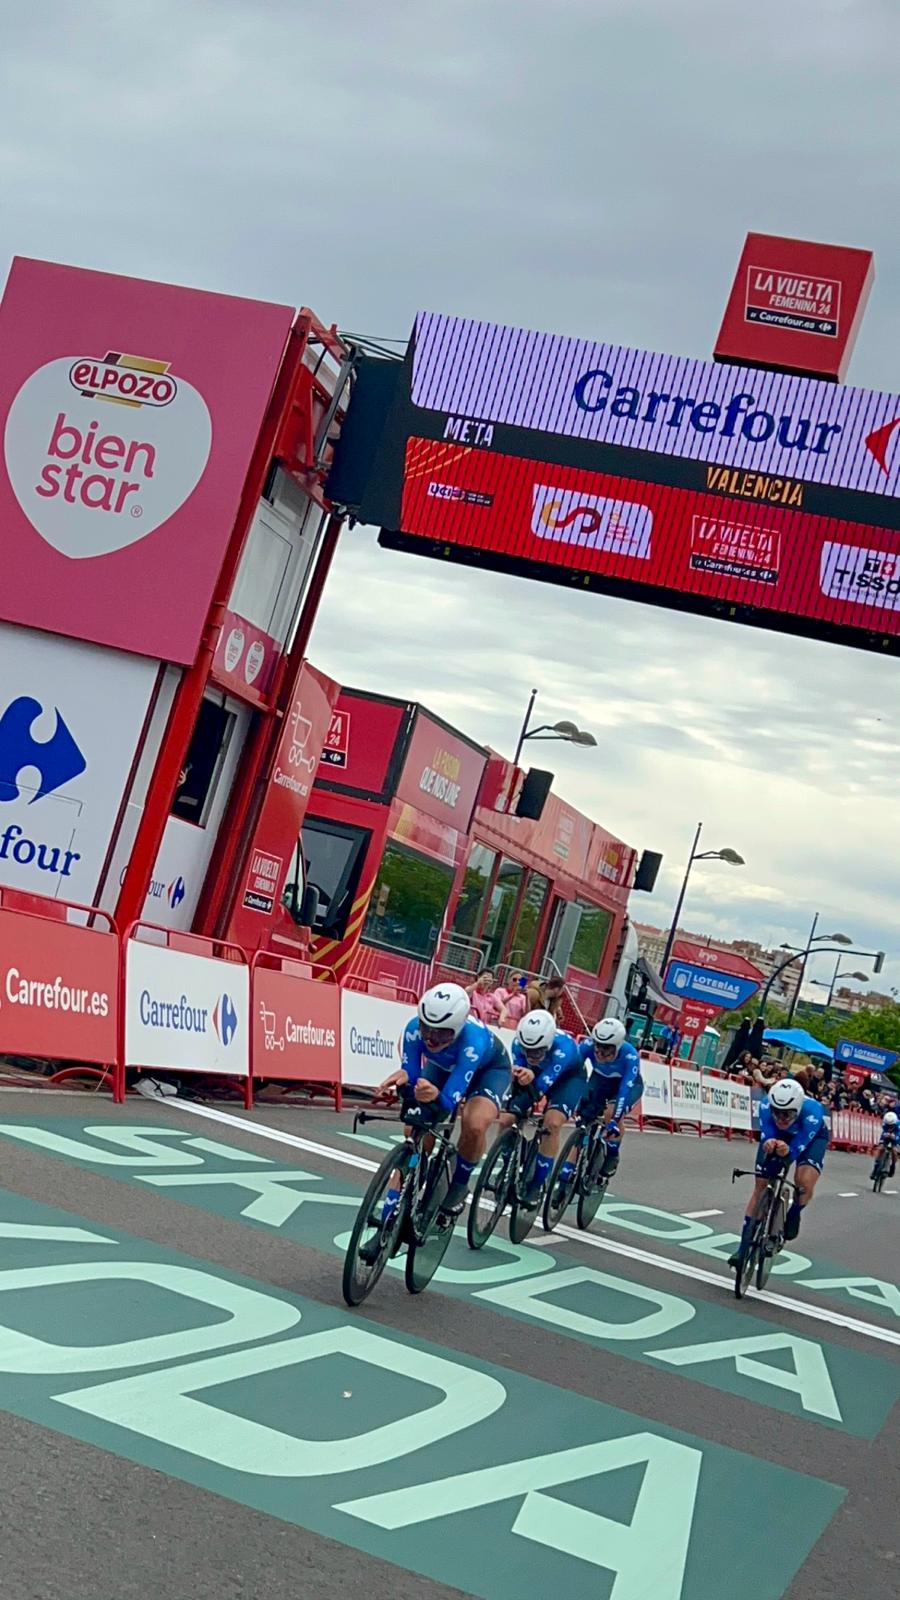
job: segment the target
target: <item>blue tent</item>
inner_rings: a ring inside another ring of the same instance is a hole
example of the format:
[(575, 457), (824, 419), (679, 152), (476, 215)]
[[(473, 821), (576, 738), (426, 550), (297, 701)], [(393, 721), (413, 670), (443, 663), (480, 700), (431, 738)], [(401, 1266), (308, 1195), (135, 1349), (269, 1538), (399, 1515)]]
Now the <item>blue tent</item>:
[(816, 1056), (833, 1061), (833, 1052), (831, 1048), (817, 1040), (805, 1029), (801, 1028), (767, 1030), (764, 1034), (764, 1042), (783, 1045), (793, 1050), (800, 1051), (810, 1056)]

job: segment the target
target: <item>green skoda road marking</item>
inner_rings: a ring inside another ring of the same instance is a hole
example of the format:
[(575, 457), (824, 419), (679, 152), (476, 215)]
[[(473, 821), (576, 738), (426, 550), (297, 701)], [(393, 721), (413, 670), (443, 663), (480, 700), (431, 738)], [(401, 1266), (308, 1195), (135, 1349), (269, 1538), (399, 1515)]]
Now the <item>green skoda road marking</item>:
[[(497, 1238), (483, 1251), (473, 1255), (458, 1233), (434, 1284), (436, 1288), (533, 1325), (541, 1326), (784, 1412), (867, 1438), (876, 1437), (900, 1393), (900, 1367), (879, 1357), (790, 1332), (773, 1331), (772, 1325), (725, 1302), (718, 1304), (661, 1291), (592, 1265), (576, 1264), (545, 1249)], [(280, 1232), (302, 1244), (333, 1255), (344, 1253), (361, 1190), (294, 1166), (288, 1167), (179, 1128), (60, 1121), (0, 1124), (0, 1133), (100, 1172), (139, 1183), (222, 1216)], [(391, 1274), (403, 1274), (403, 1259), (390, 1263)], [(678, 1219), (686, 1230), (698, 1229), (702, 1224)]]
[[(736, 1600), (778, 1600), (839, 1506), (843, 1490), (447, 1349), (368, 1325), (360, 1318), (207, 1266), (202, 1262), (0, 1190), (0, 1408), (487, 1600), (521, 1600), (522, 1593), (561, 1593), (578, 1600)], [(759, 1526), (766, 1527), (765, 1558), (760, 1559)]]

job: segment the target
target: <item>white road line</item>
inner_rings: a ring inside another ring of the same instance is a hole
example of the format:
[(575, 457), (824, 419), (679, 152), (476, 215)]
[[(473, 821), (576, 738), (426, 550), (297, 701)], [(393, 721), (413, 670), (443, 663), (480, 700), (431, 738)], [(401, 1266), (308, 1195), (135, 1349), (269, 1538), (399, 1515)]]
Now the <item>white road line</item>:
[[(189, 1113), (231, 1126), (242, 1132), (288, 1145), (363, 1170), (374, 1172), (379, 1164), (341, 1149), (268, 1127), (214, 1108), (171, 1097), (159, 1097), (158, 1103), (168, 1109)], [(703, 1282), (729, 1295), (733, 1293), (731, 1280), (688, 1262), (681, 1262), (631, 1244), (624, 1244), (560, 1224), (555, 1233), (575, 1242), (649, 1265), (690, 1280)], [(900, 1347), (900, 1330), (869, 1323), (833, 1309), (765, 1290), (753, 1292), (750, 1303), (761, 1302), (809, 1319), (829, 1324), (877, 1341)]]
[(714, 1208), (712, 1209), (700, 1210), (688, 1212), (684, 1212), (679, 1215), (689, 1220), (699, 1220), (714, 1216), (719, 1216), (724, 1214), (722, 1210)]
[(838, 1192), (837, 1197), (842, 1198), (858, 1198), (858, 1192), (853, 1192)]

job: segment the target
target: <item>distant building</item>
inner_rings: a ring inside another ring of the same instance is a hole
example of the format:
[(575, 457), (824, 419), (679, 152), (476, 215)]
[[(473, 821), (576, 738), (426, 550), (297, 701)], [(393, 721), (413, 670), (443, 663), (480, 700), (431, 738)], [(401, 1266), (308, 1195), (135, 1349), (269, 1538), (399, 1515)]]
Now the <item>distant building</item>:
[[(766, 949), (757, 942), (743, 939), (731, 941), (717, 940), (706, 934), (695, 933), (679, 928), (676, 937), (680, 939), (741, 957), (755, 966), (768, 977), (789, 955), (790, 951)], [(634, 927), (638, 937), (640, 954), (656, 969), (660, 970), (669, 931), (635, 922)], [(790, 1005), (797, 989), (800, 967), (799, 962), (785, 970), (773, 984), (770, 997), (775, 1004)]]
[(841, 987), (836, 989), (833, 999), (833, 1008), (850, 1014), (854, 1014), (864, 1009), (880, 1009), (897, 1003), (896, 996), (866, 989), (852, 989)]

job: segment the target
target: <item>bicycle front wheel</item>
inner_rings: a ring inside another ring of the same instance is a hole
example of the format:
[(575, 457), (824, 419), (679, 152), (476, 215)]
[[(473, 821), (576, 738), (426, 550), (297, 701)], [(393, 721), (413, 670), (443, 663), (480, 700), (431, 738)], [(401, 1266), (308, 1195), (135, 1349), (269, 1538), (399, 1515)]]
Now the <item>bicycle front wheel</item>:
[(387, 1154), (371, 1180), (357, 1214), (348, 1244), (343, 1266), (342, 1291), (346, 1304), (356, 1307), (371, 1293), (381, 1276), (393, 1250), (403, 1219), (401, 1214), (405, 1208), (403, 1200), (388, 1225), (383, 1224), (384, 1203), (394, 1170), (399, 1171), (402, 1185), (412, 1153), (409, 1144), (404, 1141)]
[(478, 1250), (486, 1244), (495, 1230), (506, 1206), (509, 1192), (509, 1180), (518, 1133), (512, 1126), (499, 1136), (485, 1159), (474, 1190), (467, 1219), (467, 1239), (471, 1249)]
[(512, 1243), (519, 1244), (523, 1243), (534, 1224), (543, 1201), (543, 1191), (539, 1188), (536, 1193), (532, 1192), (536, 1164), (539, 1148), (539, 1137), (535, 1136), (527, 1144), (521, 1161), (512, 1199), (509, 1226), (509, 1236)]
[[(581, 1130), (576, 1128), (572, 1130), (562, 1147), (550, 1175), (542, 1218), (544, 1230), (551, 1233), (562, 1219), (574, 1195), (578, 1177), (577, 1159), (583, 1137)], [(561, 1175), (567, 1162), (571, 1162), (573, 1167), (571, 1174), (564, 1180)]]
[(763, 1290), (767, 1284), (775, 1256), (780, 1248), (783, 1241), (786, 1207), (785, 1196), (782, 1194), (777, 1203), (771, 1205), (768, 1215), (765, 1231), (760, 1240), (757, 1256), (756, 1277), (756, 1286), (759, 1291)]
[(758, 1201), (753, 1216), (753, 1221), (745, 1250), (741, 1253), (735, 1271), (735, 1296), (739, 1299), (743, 1298), (750, 1284), (759, 1254), (762, 1250), (767, 1231), (771, 1192), (766, 1190)]
[(602, 1176), (602, 1170), (605, 1163), (607, 1150), (605, 1139), (598, 1133), (593, 1139), (591, 1145), (585, 1155), (582, 1167), (577, 1208), (577, 1222), (580, 1229), (586, 1232), (598, 1212), (607, 1188), (607, 1179)]
[(419, 1294), (428, 1286), (441, 1263), (453, 1236), (455, 1219), (442, 1214), (441, 1205), (450, 1187), (450, 1167), (456, 1151), (444, 1149), (440, 1155), (431, 1159), (422, 1194), (412, 1219), (413, 1232), (408, 1249), (405, 1266), (405, 1285), (410, 1294)]

